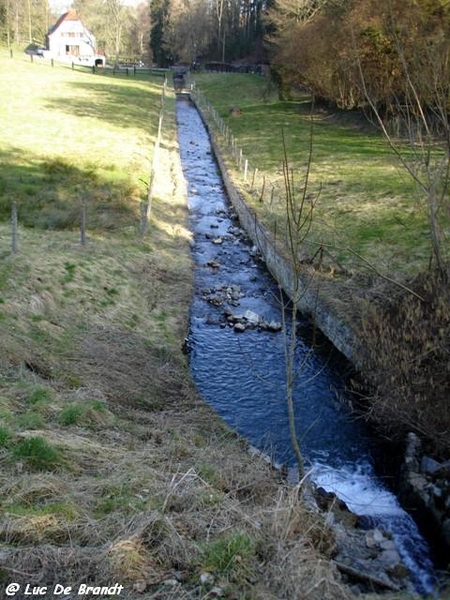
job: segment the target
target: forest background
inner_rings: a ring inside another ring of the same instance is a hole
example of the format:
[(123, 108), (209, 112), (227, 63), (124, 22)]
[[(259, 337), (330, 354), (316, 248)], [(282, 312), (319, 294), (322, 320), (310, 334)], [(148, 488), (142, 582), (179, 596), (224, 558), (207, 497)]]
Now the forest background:
[[(218, 61), (226, 63), (270, 63), (272, 72), (286, 95), (299, 84), (312, 89), (316, 95), (341, 107), (350, 108), (366, 103), (359, 76), (360, 62), (374, 99), (388, 110), (403, 84), (404, 72), (401, 62), (406, 61), (411, 72), (419, 70), (423, 77), (423, 87), (418, 91), (426, 97), (437, 76), (442, 83), (448, 81), (448, 53), (450, 21), (450, 2), (446, 0), (351, 0), (149, 0), (138, 3), (124, 0), (74, 0), (72, 4), (85, 24), (96, 36), (99, 49), (111, 58), (116, 52), (123, 56), (136, 58), (164, 67), (180, 62), (191, 64), (195, 62)], [(45, 0), (0, 0), (0, 34), (2, 43), (9, 45), (33, 43), (44, 45), (46, 32), (59, 16), (58, 5)], [(403, 58), (397, 51), (399, 43), (402, 47)]]

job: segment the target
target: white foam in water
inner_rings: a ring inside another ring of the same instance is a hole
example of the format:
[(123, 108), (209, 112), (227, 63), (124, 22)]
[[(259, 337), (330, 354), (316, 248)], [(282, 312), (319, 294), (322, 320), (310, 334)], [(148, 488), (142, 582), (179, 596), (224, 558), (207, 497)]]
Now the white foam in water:
[(374, 477), (371, 467), (367, 464), (352, 466), (352, 470), (345, 467), (338, 469), (323, 464), (315, 463), (311, 477), (314, 483), (328, 492), (333, 492), (339, 499), (343, 500), (351, 512), (359, 516), (400, 515), (405, 514), (395, 496), (380, 484)]
[(315, 462), (311, 475), (312, 481), (326, 491), (333, 493), (346, 504), (350, 511), (357, 515), (370, 517), (375, 527), (383, 528), (391, 533), (397, 549), (415, 584), (417, 591), (422, 594), (429, 594), (433, 592), (435, 582), (432, 564), (428, 557), (428, 549), (413, 520), (401, 507), (396, 497), (377, 480), (369, 464), (359, 464), (352, 468), (344, 467), (338, 469)]

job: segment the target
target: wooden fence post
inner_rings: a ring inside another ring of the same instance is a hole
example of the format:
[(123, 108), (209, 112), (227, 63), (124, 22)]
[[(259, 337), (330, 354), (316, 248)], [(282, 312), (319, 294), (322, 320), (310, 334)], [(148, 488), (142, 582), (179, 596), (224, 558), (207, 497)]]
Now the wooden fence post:
[(272, 209), (273, 203), (274, 198), (275, 188), (276, 187), (272, 186), (270, 200), (270, 209)]
[(139, 230), (141, 235), (144, 236), (148, 228), (148, 209), (149, 205), (148, 194), (147, 192), (147, 198), (145, 201), (141, 201), (140, 206), (140, 223)]
[(261, 192), (259, 200), (262, 203), (264, 199), (265, 188), (266, 184), (266, 177), (264, 174), (263, 179), (263, 180)]
[(81, 200), (80, 221), (80, 241), (83, 246), (85, 246), (86, 242), (86, 202), (84, 196)]
[(158, 165), (159, 150), (162, 132), (162, 127), (164, 111), (165, 93), (165, 86), (163, 86), (161, 97), (161, 104), (159, 116), (158, 129), (157, 135), (154, 146), (154, 150), (152, 160), (152, 164), (146, 202), (142, 202), (140, 208), (141, 213), (140, 218), (140, 230), (141, 236), (145, 234), (148, 228), (148, 221), (151, 213), (151, 209), (153, 194), (155, 178)]
[(18, 254), (18, 221), (17, 206), (15, 201), (13, 200), (11, 210), (11, 250), (12, 254)]
[(251, 185), (251, 189), (253, 190), (255, 183), (256, 177), (258, 170), (256, 167), (253, 172), (253, 176)]

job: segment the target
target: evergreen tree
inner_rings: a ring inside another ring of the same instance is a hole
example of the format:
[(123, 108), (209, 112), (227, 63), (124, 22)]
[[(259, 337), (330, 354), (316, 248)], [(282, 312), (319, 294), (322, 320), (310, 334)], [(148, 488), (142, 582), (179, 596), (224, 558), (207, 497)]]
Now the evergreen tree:
[(151, 20), (150, 45), (153, 55), (153, 59), (159, 67), (166, 67), (173, 63), (173, 57), (169, 49), (167, 49), (164, 43), (164, 37), (168, 21), (170, 6), (170, 0), (155, 0), (151, 3), (150, 12)]

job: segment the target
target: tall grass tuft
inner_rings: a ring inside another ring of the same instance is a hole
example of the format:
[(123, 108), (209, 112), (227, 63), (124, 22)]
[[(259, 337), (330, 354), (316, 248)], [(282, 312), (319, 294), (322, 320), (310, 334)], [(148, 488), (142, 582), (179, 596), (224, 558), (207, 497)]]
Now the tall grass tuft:
[(30, 437), (17, 442), (12, 449), (12, 455), (15, 460), (22, 460), (31, 470), (41, 471), (54, 470), (62, 467), (62, 456), (61, 452), (50, 444), (42, 437)]
[(205, 549), (205, 557), (204, 564), (205, 568), (219, 574), (226, 574), (230, 579), (238, 578), (242, 578), (251, 574), (255, 557), (255, 545), (251, 538), (246, 534), (238, 532), (225, 534), (207, 545)]

